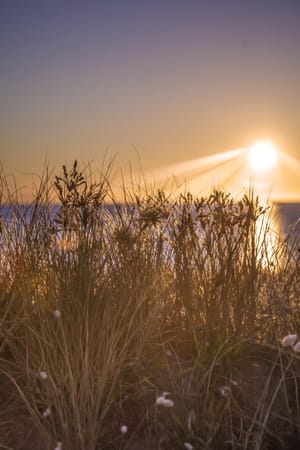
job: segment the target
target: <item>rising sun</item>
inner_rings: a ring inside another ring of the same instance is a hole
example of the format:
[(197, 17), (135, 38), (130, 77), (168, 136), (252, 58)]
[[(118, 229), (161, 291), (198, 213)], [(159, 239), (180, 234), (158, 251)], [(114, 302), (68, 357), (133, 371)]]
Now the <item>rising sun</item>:
[(275, 165), (277, 160), (277, 150), (275, 146), (271, 142), (267, 141), (259, 141), (252, 146), (249, 150), (249, 158), (251, 167), (254, 169), (263, 171), (264, 170), (268, 170), (272, 169)]

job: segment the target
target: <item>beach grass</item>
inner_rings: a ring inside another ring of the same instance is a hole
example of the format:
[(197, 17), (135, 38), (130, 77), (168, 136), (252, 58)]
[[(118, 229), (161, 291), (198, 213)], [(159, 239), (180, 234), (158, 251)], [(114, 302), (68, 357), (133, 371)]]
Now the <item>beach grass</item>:
[(294, 236), (280, 236), (273, 232), (269, 205), (260, 205), (260, 200), (250, 191), (237, 200), (221, 190), (213, 190), (209, 196), (196, 198), (191, 193), (168, 195), (162, 190), (132, 189), (124, 185), (124, 200), (115, 200), (110, 183), (111, 165), (107, 164), (95, 180), (90, 168), (81, 171), (76, 162), (70, 169), (63, 167), (62, 172), (53, 178), (45, 170), (31, 204), (22, 204), (17, 189), (9, 188), (4, 174), (1, 175), (0, 268), (0, 449), (76, 450), (233, 449), (277, 449), (300, 448), (300, 407), (299, 398), (300, 350), (297, 334), (300, 330), (299, 240)]

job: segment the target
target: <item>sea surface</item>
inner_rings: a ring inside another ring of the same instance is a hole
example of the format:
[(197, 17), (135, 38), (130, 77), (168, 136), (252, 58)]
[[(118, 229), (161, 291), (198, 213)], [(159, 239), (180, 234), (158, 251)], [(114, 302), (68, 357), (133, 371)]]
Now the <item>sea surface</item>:
[[(284, 235), (286, 235), (292, 231), (296, 235), (300, 236), (300, 202), (286, 203), (273, 203), (271, 211), (272, 219), (274, 222), (278, 231)], [(10, 206), (4, 205), (0, 205), (0, 220), (9, 222), (11, 217), (12, 209)], [(18, 205), (18, 209), (19, 208), (24, 211), (23, 220), (26, 222), (32, 214), (33, 210), (27, 205)], [(52, 218), (59, 212), (60, 206), (58, 205), (53, 205), (51, 208), (51, 214)], [(104, 207), (113, 214), (115, 206), (109, 204)], [(121, 209), (123, 206), (121, 204), (117, 206)]]
[(293, 231), (295, 234), (300, 236), (300, 203), (274, 203), (272, 210), (273, 216), (275, 221), (276, 221), (280, 231), (286, 235), (290, 232)]

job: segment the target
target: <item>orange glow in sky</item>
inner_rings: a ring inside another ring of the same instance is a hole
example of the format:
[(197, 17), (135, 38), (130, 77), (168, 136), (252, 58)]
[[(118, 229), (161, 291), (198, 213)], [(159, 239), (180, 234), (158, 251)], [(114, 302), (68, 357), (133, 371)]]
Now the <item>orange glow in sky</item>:
[(194, 160), (184, 161), (180, 164), (167, 166), (153, 173), (154, 180), (162, 180), (162, 185), (168, 185), (168, 179), (171, 191), (175, 186), (178, 192), (188, 190), (197, 195), (208, 195), (213, 188), (221, 188), (237, 197), (249, 192), (249, 188), (253, 189), (255, 194), (265, 200), (275, 201), (300, 201), (300, 189), (298, 179), (300, 168), (300, 161), (275, 147), (270, 141), (259, 141), (255, 144), (245, 148), (198, 158)]
[[(193, 183), (195, 191), (202, 190), (202, 184), (222, 181), (230, 187), (235, 179), (239, 191), (249, 179), (249, 170), (241, 154), (231, 159), (233, 149), (246, 148), (264, 135), (294, 161), (300, 160), (299, 110), (300, 98), (299, 82), (300, 76), (300, 1), (254, 0), (248, 2), (205, 0), (200, 2), (127, 0), (121, 2), (79, 1), (40, 2), (29, 0), (25, 2), (5, 2), (1, 4), (0, 25), (0, 160), (6, 174), (14, 174), (19, 186), (27, 186), (26, 195), (30, 195), (33, 174), (40, 174), (45, 158), (57, 174), (64, 163), (71, 165), (76, 158), (83, 166), (88, 162), (99, 168), (105, 153), (110, 157), (116, 156), (116, 168), (121, 167), (126, 172), (130, 163), (140, 159), (144, 172), (161, 172), (169, 166), (182, 178), (189, 175), (189, 164), (194, 164)], [(282, 164), (278, 161), (268, 175), (256, 174), (257, 178), (269, 177), (274, 189), (285, 189), (280, 196), (295, 194), (288, 161)], [(222, 153), (228, 160), (220, 160), (212, 178), (205, 173), (214, 158), (219, 158)], [(262, 158), (252, 157), (262, 166)]]

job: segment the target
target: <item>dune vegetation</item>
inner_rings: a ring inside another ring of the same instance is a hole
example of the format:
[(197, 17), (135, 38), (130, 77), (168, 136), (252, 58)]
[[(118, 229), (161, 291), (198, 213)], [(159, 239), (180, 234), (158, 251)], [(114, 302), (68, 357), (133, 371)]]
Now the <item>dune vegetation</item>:
[(0, 449), (72, 450), (283, 449), (300, 448), (300, 346), (297, 335), (300, 331), (300, 264), (299, 242), (295, 236), (275, 236), (270, 249), (269, 233), (271, 225), (269, 212), (250, 191), (237, 201), (225, 192), (215, 190), (206, 198), (196, 198), (189, 193), (169, 196), (162, 190), (125, 187), (123, 203), (116, 202), (110, 184), (110, 164), (95, 178), (88, 169), (81, 171), (76, 163), (69, 169), (63, 166), (62, 173), (52, 178), (45, 172), (30, 204), (21, 204), (17, 192), (8, 187), (5, 175), (1, 174), (0, 262)]

